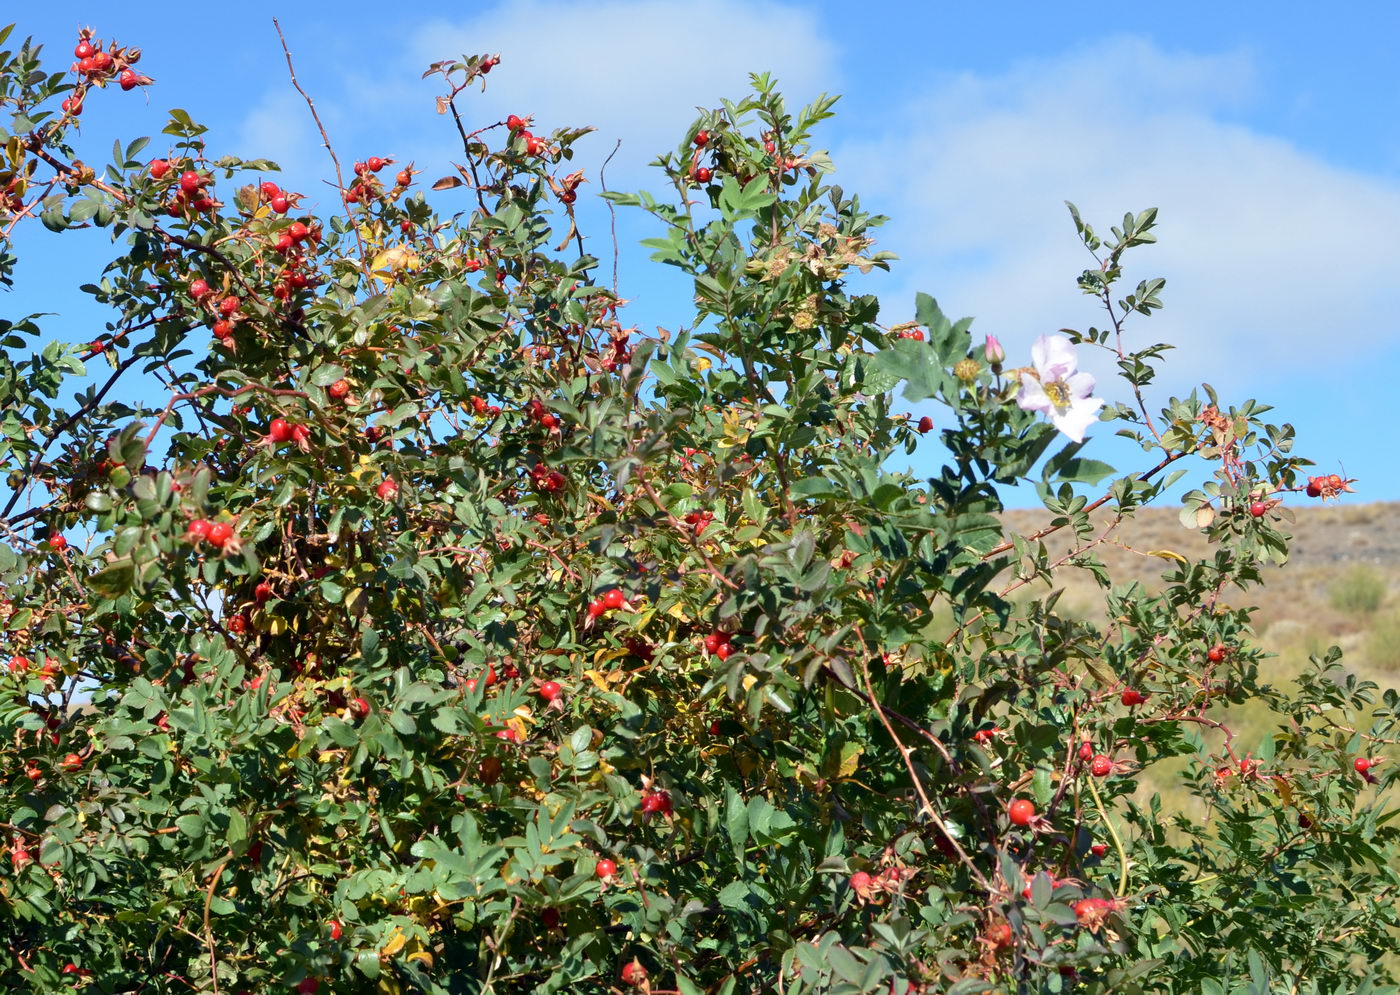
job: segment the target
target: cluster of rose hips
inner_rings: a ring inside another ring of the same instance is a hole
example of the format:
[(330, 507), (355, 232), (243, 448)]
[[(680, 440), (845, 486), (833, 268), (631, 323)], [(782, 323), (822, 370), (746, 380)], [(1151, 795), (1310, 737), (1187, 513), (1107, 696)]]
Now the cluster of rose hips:
[(1326, 475), (1309, 477), (1305, 490), (1306, 494), (1311, 497), (1333, 498), (1344, 492), (1351, 492), (1350, 481), (1345, 480), (1337, 474)]
[(852, 874), (849, 880), (849, 885), (862, 902), (876, 901), (884, 894), (897, 893), (916, 872), (914, 868), (892, 865), (880, 873), (873, 875), (865, 871), (858, 871)]
[[(378, 156), (373, 156), (362, 162), (356, 162), (353, 167), (356, 179), (346, 191), (344, 198), (346, 204), (367, 203), (379, 196), (382, 186), (376, 174), (395, 161), (391, 158), (386, 159)], [(412, 183), (412, 169), (403, 169), (397, 173), (395, 180), (398, 188), (405, 188)]]
[(525, 404), (524, 413), (528, 419), (537, 423), (543, 428), (553, 433), (558, 432), (561, 424), (558, 416), (546, 410), (541, 401), (532, 399)]
[(499, 679), (494, 667), (488, 663), (485, 673), (479, 678), (475, 677), (467, 679), (464, 683), (465, 689), (469, 692), (474, 692), (479, 685), (484, 689), (492, 687), (498, 683)]
[(706, 651), (716, 656), (722, 661), (727, 659), (732, 653), (731, 634), (721, 629), (716, 629), (705, 636), (703, 642)]
[(187, 290), (191, 298), (198, 304), (213, 312), (216, 317), (211, 327), (216, 338), (225, 342), (232, 337), (235, 322), (243, 318), (241, 311), (241, 301), (237, 296), (231, 295), (220, 296), (215, 293), (207, 280), (202, 277), (192, 277), (187, 284)]
[(538, 489), (550, 493), (554, 493), (562, 490), (568, 480), (561, 471), (555, 470), (551, 471), (539, 461), (529, 470), (529, 476), (532, 482)]
[[(584, 171), (576, 171), (565, 176), (557, 186), (557, 192), (561, 201), (566, 204), (573, 204), (577, 198), (577, 188), (584, 180)], [(550, 185), (554, 185), (552, 179)]]
[(1090, 770), (1094, 777), (1103, 778), (1109, 776), (1113, 771), (1114, 765), (1111, 758), (1103, 754), (1096, 754), (1090, 741), (1086, 740), (1081, 743), (1078, 753), (1079, 759), (1090, 764)]
[(683, 447), (683, 452), (680, 461), (682, 468), (687, 471), (694, 471), (695, 467), (690, 458), (699, 454), (699, 450), (692, 447)]
[(591, 602), (587, 610), (588, 616), (592, 619), (597, 619), (609, 611), (618, 610), (628, 607), (628, 600), (622, 591), (617, 588), (612, 588)]
[[(213, 178), (192, 168), (184, 168), (175, 180), (176, 188), (166, 210), (171, 217), (182, 217), (191, 209), (198, 213), (207, 214), (213, 212), (222, 205), (204, 189), (213, 182)], [(155, 159), (149, 165), (148, 170), (153, 179), (161, 181), (172, 172), (174, 165), (167, 159)]]
[(309, 265), (303, 246), (310, 244), (312, 254), (322, 238), (319, 227), (295, 221), (279, 234), (274, 249), (284, 257), (281, 273), (272, 288), (272, 296), (282, 302), (290, 300), (297, 291), (313, 287), (320, 281), (315, 272), (307, 272)]
[(704, 531), (711, 523), (714, 517), (713, 513), (709, 511), (698, 511), (685, 514), (683, 521), (693, 529), (694, 533), (697, 537), (703, 535)]
[(5, 182), (4, 186), (0, 188), (0, 209), (7, 208), (13, 212), (20, 212), (24, 207), (22, 192), (25, 182), (24, 178), (19, 175), (14, 175)]
[[(57, 679), (61, 671), (59, 661), (51, 656), (46, 656), (44, 662), (38, 672), (38, 676), (46, 683), (50, 683)], [(6, 667), (11, 675), (22, 677), (27, 674), (31, 666), (31, 661), (26, 657), (20, 654), (11, 655)]]
[(659, 815), (663, 817), (669, 817), (673, 812), (673, 803), (669, 792), (657, 789), (645, 792), (642, 797), (641, 810), (644, 816), (652, 816)]
[(489, 404), (485, 399), (476, 395), (472, 395), (469, 402), (475, 415), (489, 417), (493, 418), (501, 414), (501, 407)]
[(1235, 768), (1227, 764), (1222, 767), (1215, 768), (1215, 778), (1218, 782), (1237, 774), (1246, 781), (1259, 781), (1261, 776), (1259, 770), (1259, 762), (1246, 753), (1243, 760), (1235, 760)]
[(924, 341), (925, 334), (922, 328), (901, 328), (896, 333), (896, 337), (900, 339), (909, 339), (919, 341)]
[(506, 119), (506, 125), (513, 139), (519, 139), (525, 152), (532, 156), (538, 156), (544, 154), (549, 148), (548, 143), (526, 129), (527, 120), (513, 114)]
[[(286, 215), (299, 201), (300, 195), (286, 191), (273, 181), (264, 181), (256, 188), (260, 200), (266, 204), (273, 213), (280, 215)], [(277, 247), (279, 251), (285, 251), (291, 246), (292, 242), (289, 238), (285, 243), (279, 242)]]
[(202, 542), (207, 542), (216, 549), (232, 551), (231, 543), (236, 546), (233, 526), (223, 521), (210, 521), (197, 517), (188, 524), (186, 532), (186, 540), (196, 545)]
[(629, 343), (629, 338), (633, 330), (615, 326), (612, 331), (609, 350), (599, 362), (603, 370), (610, 373), (629, 363), (632, 357), (632, 350)]
[(1109, 915), (1121, 907), (1122, 903), (1118, 901), (1094, 897), (1088, 897), (1074, 903), (1073, 910), (1080, 925), (1091, 931), (1096, 931), (1102, 927)]
[(1014, 938), (1013, 931), (1009, 923), (1001, 919), (995, 919), (988, 922), (982, 936), (981, 941), (995, 950), (1005, 949), (1011, 946)]
[[(1051, 876), (1051, 883), (1052, 892), (1055, 890), (1068, 885), (1072, 885), (1076, 883), (1069, 879), (1061, 879)], [(1030, 900), (1033, 893), (1033, 882), (1028, 882), (1022, 890), (1022, 898)]]
[(86, 85), (105, 86), (113, 77), (124, 92), (140, 86), (150, 85), (152, 79), (135, 71), (132, 66), (140, 60), (141, 50), (136, 48), (122, 48), (113, 44), (105, 52), (100, 42), (94, 40), (89, 31), (83, 31), (74, 50), (75, 61), (70, 70), (81, 77), (77, 90), (62, 102), (61, 107), (66, 114), (74, 117), (81, 116)]
[(696, 183), (705, 184), (711, 181), (713, 174), (712, 168), (699, 165), (700, 152), (709, 145), (711, 137), (707, 130), (701, 130), (692, 138), (695, 149), (691, 162), (690, 176)]
[(289, 442), (293, 442), (304, 448), (309, 441), (310, 435), (305, 425), (292, 423), (281, 417), (277, 417), (270, 421), (264, 441), (270, 446), (274, 446)]

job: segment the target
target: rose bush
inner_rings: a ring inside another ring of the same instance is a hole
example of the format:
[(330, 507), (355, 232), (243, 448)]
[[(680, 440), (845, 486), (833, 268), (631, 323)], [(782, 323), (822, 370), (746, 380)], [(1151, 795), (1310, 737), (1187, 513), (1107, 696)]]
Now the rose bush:
[[(45, 334), (43, 315), (3, 320), (0, 456), (10, 483), (0, 553), (6, 669), (0, 693), (5, 991), (234, 992), (1109, 992), (1389, 991), (1395, 832), (1378, 794), (1391, 783), (1397, 697), (1346, 676), (1333, 649), (1295, 684), (1275, 684), (1236, 596), (1287, 556), (1287, 498), (1333, 497), (1351, 482), (1311, 476), (1265, 405), (1195, 389), (1155, 410), (1144, 398), (1166, 351), (1123, 330), (1161, 307), (1161, 279), (1120, 290), (1127, 251), (1154, 241), (1155, 210), (1129, 215), (1105, 238), (1072, 213), (1093, 264), (1077, 282), (1104, 305), (1104, 328), (978, 340), (921, 294), (908, 321), (882, 325), (876, 298), (848, 290), (848, 276), (890, 264), (871, 236), (882, 220), (830, 180), (833, 164), (810, 143), (833, 98), (791, 112), (765, 76), (747, 97), (702, 115), (656, 163), (669, 195), (604, 194), (656, 218), (653, 258), (693, 278), (694, 310), (650, 336), (627, 324), (626, 300), (579, 238), (573, 210), (586, 178), (567, 167), (585, 131), (519, 118), (475, 123), (468, 97), (499, 61), (483, 55), (434, 65), (463, 144), (461, 164), (425, 193), (417, 166), (376, 155), (334, 172), (343, 203), (321, 205), (271, 179), (273, 163), (216, 153), (191, 115), (174, 110), (156, 145), (137, 138), (99, 168), (77, 125), (137, 85), (139, 53), (84, 32), (69, 66), (46, 66), (31, 42), (0, 53), (0, 279), (12, 279), (17, 225), (112, 234), (112, 262), (80, 290), (111, 311), (105, 331), (78, 345)], [(1210, 537), (1212, 555), (1198, 562), (1168, 552), (1159, 589), (1114, 581), (1095, 550), (1190, 472), (1181, 523)], [(1136, 792), (1143, 773), (1173, 762), (1209, 816), (1198, 819)], [(1104, 623), (1057, 614), (1057, 577), (1087, 570), (1101, 587)], [(999, 515), (1007, 486), (1031, 481), (1049, 513), (1033, 535), (1010, 533)], [(1096, 426), (1141, 442), (1144, 464), (1124, 472), (1083, 454)], [(1231, 718), (1245, 704), (1272, 713), (1277, 731), (1255, 744), (1236, 739)], [(1108, 350), (1122, 381), (1105, 389), (1077, 368), (1081, 350)], [(113, 399), (133, 377), (151, 402)]]

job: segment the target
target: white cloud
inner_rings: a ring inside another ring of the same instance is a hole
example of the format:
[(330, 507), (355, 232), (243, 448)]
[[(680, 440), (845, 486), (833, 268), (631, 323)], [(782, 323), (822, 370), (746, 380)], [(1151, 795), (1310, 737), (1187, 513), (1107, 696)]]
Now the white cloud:
[(1134, 343), (1167, 341), (1181, 348), (1168, 356), (1169, 385), (1178, 390), (1200, 375), (1218, 384), (1252, 385), (1260, 376), (1318, 367), (1343, 347), (1354, 349), (1394, 337), (1400, 295), (1391, 245), (1400, 216), (1400, 191), (1393, 183), (1327, 163), (1285, 141), (1231, 122), (1229, 113), (1255, 94), (1250, 59), (1242, 54), (1211, 56), (1167, 53), (1145, 41), (1117, 39), (1055, 59), (1021, 63), (999, 76), (951, 76), (907, 104), (899, 134), (846, 144), (835, 153), (841, 183), (862, 193), (868, 207), (893, 216), (880, 245), (900, 254), (892, 287), (879, 288), (889, 322), (909, 316), (914, 290), (931, 291), (950, 313), (978, 315), (974, 330), (999, 334), (1010, 350), (1026, 352), (1035, 335), (1061, 327), (1104, 326), (1104, 314), (1074, 287), (1075, 276), (1094, 262), (1079, 244), (1063, 202), (1068, 198), (1103, 235), (1129, 210), (1159, 207), (1159, 245), (1130, 250), (1124, 292), (1146, 277), (1166, 276), (1165, 310), (1149, 319), (1135, 318)]

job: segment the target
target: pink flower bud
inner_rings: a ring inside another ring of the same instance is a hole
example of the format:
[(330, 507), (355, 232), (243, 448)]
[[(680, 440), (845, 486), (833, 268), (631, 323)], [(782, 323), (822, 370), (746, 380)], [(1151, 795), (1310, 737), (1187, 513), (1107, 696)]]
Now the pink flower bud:
[(988, 335), (986, 340), (985, 349), (985, 357), (987, 362), (992, 365), (1001, 365), (1005, 360), (1006, 356), (1004, 348), (995, 336)]

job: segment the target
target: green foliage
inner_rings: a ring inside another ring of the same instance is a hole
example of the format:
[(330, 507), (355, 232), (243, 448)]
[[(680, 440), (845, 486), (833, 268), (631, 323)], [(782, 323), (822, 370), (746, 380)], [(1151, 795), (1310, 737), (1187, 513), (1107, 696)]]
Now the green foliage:
[[(73, 120), (50, 107), (68, 86), (27, 47), (0, 56), (8, 183), (56, 231), (108, 226), (118, 249), (88, 293), (113, 312), (99, 343), (36, 345), (43, 315), (4, 324), (2, 461), (13, 487), (0, 556), (8, 672), (0, 686), (7, 864), (0, 880), (5, 991), (276, 992), (607, 992), (629, 985), (667, 992), (1394, 992), (1382, 958), (1395, 917), (1391, 814), (1352, 761), (1395, 739), (1397, 701), (1320, 655), (1294, 690), (1271, 686), (1246, 608), (1226, 602), (1287, 556), (1285, 493), (1301, 489), (1291, 433), (1254, 400), (1228, 405), (1206, 384), (1153, 413), (1142, 398), (1167, 347), (1124, 348), (1122, 321), (1161, 308), (1161, 279), (1118, 290), (1126, 251), (1152, 243), (1156, 211), (1128, 215), (1106, 240), (1071, 213), (1094, 264), (1077, 283), (1103, 302), (1108, 325), (1068, 334), (1082, 348), (1109, 350), (1126, 390), (1102, 415), (1147, 453), (1143, 467), (1116, 471), (1015, 401), (1029, 371), (993, 363), (969, 327), (920, 294), (912, 321), (882, 325), (875, 297), (847, 292), (846, 275), (889, 266), (871, 234), (883, 220), (829, 180), (834, 166), (810, 143), (833, 98), (791, 112), (765, 76), (742, 101), (703, 114), (657, 162), (674, 195), (608, 194), (656, 218), (653, 258), (692, 277), (696, 310), (654, 337), (624, 325), (625, 304), (575, 248), (575, 175), (561, 175), (583, 130), (464, 132), (463, 163), (432, 202), (392, 165), (355, 171), (342, 213), (318, 219), (232, 178), (271, 163), (208, 155), (202, 125), (172, 111), (167, 174), (134, 161), (141, 143), (120, 147), (100, 177), (73, 166)], [(1161, 593), (1114, 581), (1095, 553), (1120, 524), (1190, 471), (1199, 474), (1181, 516), (1213, 542), (1201, 562), (1164, 549)], [(1133, 800), (1139, 774), (1170, 764), (1210, 814), (1203, 820)], [(900, 407), (932, 399), (944, 458), (926, 480), (897, 468), (928, 439)], [(1035, 484), (1049, 513), (1040, 532), (1007, 533), (1000, 494), (1017, 480)], [(1056, 579), (1077, 568), (1095, 577), (1105, 612), (1058, 611)], [(1276, 731), (1246, 745), (1208, 707), (1266, 708)], [(108, 400), (110, 385), (133, 369), (164, 382), (166, 395), (136, 408)], [(436, 66), (457, 99), (490, 65), (476, 57)], [(65, 382), (101, 359), (112, 375), (63, 401)], [(1113, 761), (1109, 777), (1091, 777), (1083, 745)], [(1039, 813), (1023, 826), (1007, 817), (1015, 798)], [(179, 174), (193, 169), (203, 186), (178, 198)]]

